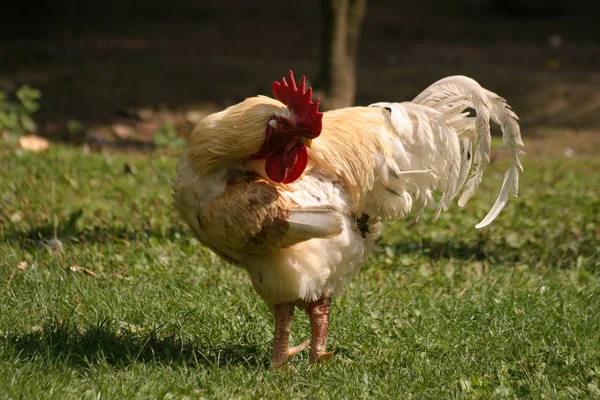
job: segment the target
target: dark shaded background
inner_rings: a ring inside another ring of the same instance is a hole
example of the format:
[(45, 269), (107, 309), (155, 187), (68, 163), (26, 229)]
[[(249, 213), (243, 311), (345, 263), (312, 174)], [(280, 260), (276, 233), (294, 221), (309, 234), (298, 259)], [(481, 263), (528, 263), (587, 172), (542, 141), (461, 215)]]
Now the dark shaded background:
[[(73, 0), (36, 0), (4, 6), (0, 19), (0, 89), (13, 90), (25, 82), (43, 91), (42, 108), (37, 115), (42, 135), (64, 139), (66, 120), (75, 119), (86, 124), (88, 136), (112, 140), (114, 123), (135, 127), (139, 140), (144, 140), (164, 121), (172, 122), (184, 135), (197, 118), (204, 114), (258, 93), (269, 94), (270, 83), (292, 69), (313, 78), (318, 66), (320, 19), (318, 1), (170, 0), (82, 2)], [(527, 136), (554, 129), (565, 129), (598, 137), (600, 129), (600, 24), (600, 2), (584, 0), (529, 0), (530, 8), (518, 7), (518, 0), (501, 1), (502, 6), (494, 8), (494, 0), (428, 0), (418, 1), (370, 0), (360, 47), (357, 104), (391, 100), (400, 101), (409, 100), (435, 80), (451, 74), (466, 74), (507, 98), (521, 117)], [(550, 38), (559, 34), (563, 44), (557, 48), (550, 46)]]

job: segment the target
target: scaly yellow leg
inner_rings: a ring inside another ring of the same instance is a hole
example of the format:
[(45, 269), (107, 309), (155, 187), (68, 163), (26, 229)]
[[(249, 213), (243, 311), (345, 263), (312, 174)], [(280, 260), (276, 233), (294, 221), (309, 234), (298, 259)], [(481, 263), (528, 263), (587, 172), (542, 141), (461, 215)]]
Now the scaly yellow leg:
[(271, 369), (278, 368), (287, 362), (288, 358), (304, 350), (309, 345), (310, 341), (308, 340), (301, 344), (293, 347), (289, 347), (289, 338), (293, 321), (295, 307), (293, 303), (283, 303), (274, 306), (275, 325), (274, 334), (274, 344), (272, 358), (270, 366)]
[(309, 362), (312, 364), (318, 362), (327, 360), (333, 356), (333, 352), (326, 352), (326, 346), (328, 334), (330, 306), (331, 300), (328, 298), (324, 298), (317, 301), (310, 303), (307, 309), (311, 327), (311, 333), (312, 339), (311, 352)]

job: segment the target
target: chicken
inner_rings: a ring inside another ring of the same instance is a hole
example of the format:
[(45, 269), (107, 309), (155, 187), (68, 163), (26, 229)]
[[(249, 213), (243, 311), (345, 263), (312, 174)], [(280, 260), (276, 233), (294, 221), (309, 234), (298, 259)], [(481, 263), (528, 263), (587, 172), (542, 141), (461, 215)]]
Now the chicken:
[[(508, 197), (517, 195), (522, 143), (517, 117), (503, 99), (464, 76), (449, 77), (434, 83), (411, 102), (374, 104), (368, 107), (353, 107), (319, 113), (319, 100), (313, 101), (311, 88), (306, 88), (304, 76), (298, 88), (291, 70), (288, 81), (274, 82), (272, 88), (275, 99), (263, 96), (252, 97), (203, 119), (192, 133), (188, 149), (182, 154), (173, 183), (175, 207), (201, 242), (225, 260), (248, 271), (254, 288), (274, 313), (275, 325), (271, 367), (281, 366), (293, 355), (310, 346), (310, 363), (325, 360), (333, 356), (326, 348), (331, 300), (341, 293), (345, 282), (356, 274), (380, 234), (381, 220), (398, 220), (414, 209), (436, 208), (438, 216), (460, 194), (458, 205), (463, 207), (479, 185), (490, 158), (490, 120), (501, 126), (505, 146), (511, 155), (512, 163), (505, 175), (498, 198), (487, 215), (476, 227), (481, 228), (492, 222), (506, 205)], [(295, 308), (306, 309), (310, 320), (311, 340), (290, 348), (289, 339)]]

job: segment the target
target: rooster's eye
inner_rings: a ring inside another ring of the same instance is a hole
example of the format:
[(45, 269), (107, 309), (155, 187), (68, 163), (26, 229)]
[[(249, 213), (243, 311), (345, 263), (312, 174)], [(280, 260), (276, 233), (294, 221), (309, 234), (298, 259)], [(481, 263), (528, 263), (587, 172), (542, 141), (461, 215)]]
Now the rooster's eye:
[(285, 120), (283, 120), (282, 123), (283, 128), (288, 129), (290, 126), (289, 121)]

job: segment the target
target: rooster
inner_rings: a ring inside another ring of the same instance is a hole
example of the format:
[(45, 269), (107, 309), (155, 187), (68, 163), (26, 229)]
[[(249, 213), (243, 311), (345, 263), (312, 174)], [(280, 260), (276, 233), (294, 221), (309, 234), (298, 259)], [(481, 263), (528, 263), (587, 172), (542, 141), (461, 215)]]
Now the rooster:
[[(490, 159), (490, 120), (500, 125), (512, 163), (505, 175), (497, 200), (477, 228), (485, 227), (497, 217), (511, 195), (516, 196), (521, 165), (519, 159), (523, 146), (517, 117), (503, 98), (483, 88), (475, 80), (462, 76), (447, 77), (428, 87), (410, 103), (377, 103), (367, 107), (352, 107), (323, 112), (318, 111), (319, 100), (312, 101), (312, 88), (306, 88), (305, 77), (298, 86), (290, 70), (289, 83), (285, 78), (272, 84), (274, 99), (263, 96), (252, 97), (204, 118), (193, 131), (188, 147), (179, 160), (173, 186), (174, 206), (201, 242), (225, 260), (248, 271), (254, 288), (273, 312), (275, 321), (271, 367), (276, 368), (310, 345), (310, 363), (326, 360), (333, 355), (326, 349), (331, 301), (341, 292), (345, 282), (357, 272), (380, 234), (381, 221), (400, 219), (414, 209), (435, 208), (438, 216), (458, 196), (458, 206), (463, 207), (482, 181), (484, 170)], [(289, 338), (295, 308), (307, 310), (311, 328), (311, 340), (290, 348)]]

